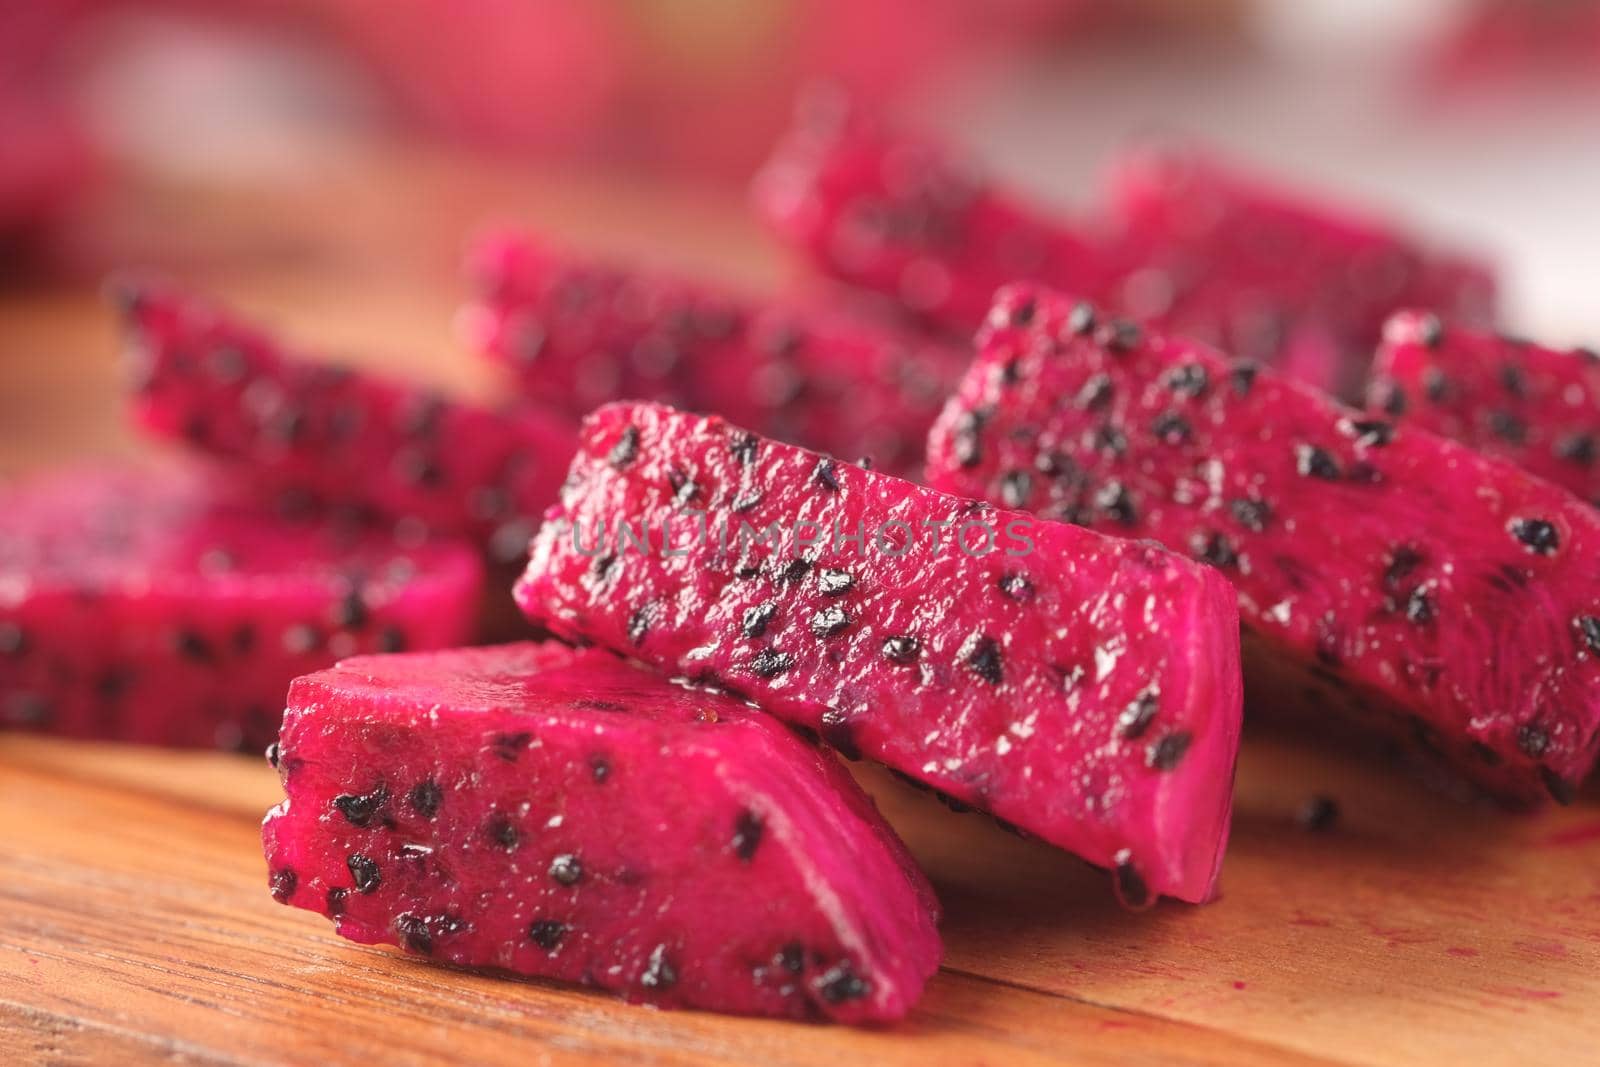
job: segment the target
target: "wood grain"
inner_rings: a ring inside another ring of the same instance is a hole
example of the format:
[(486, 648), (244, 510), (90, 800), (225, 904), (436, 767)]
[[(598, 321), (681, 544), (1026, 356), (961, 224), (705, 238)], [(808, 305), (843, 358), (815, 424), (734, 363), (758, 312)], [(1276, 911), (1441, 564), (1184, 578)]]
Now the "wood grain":
[[(1138, 916), (1117, 909), (1104, 874), (972, 816), (958, 817), (868, 768), (861, 775), (929, 871), (946, 906), (946, 962), (911, 1021), (892, 1030), (862, 1031), (630, 1008), (597, 993), (446, 968), (338, 940), (322, 918), (276, 905), (267, 894), (257, 828), (279, 785), (262, 762), (224, 755), (92, 746), (0, 735), (0, 1064), (199, 1063), (640, 1063), (1137, 1064), (1568, 1064), (1594, 1062), (1600, 1043), (1600, 803), (1591, 791), (1574, 808), (1531, 819), (1463, 806), (1422, 789), (1375, 757), (1252, 732), (1241, 763), (1237, 814), (1219, 902), (1198, 909), (1165, 903)], [(229, 190), (125, 188), (110, 198), (75, 279), (0, 295), (0, 473), (137, 446), (122, 422), (111, 319), (93, 292), (103, 267), (154, 261), (269, 319), (303, 342), (474, 391), (495, 383), (455, 345), (449, 319), (463, 292), (455, 273), (462, 236), (484, 218), (528, 219), (582, 243), (668, 259), (710, 274), (770, 283), (782, 266), (727, 209), (629, 186), (575, 182), (380, 151), (299, 186)], [(1338, 798), (1343, 816), (1328, 833), (1306, 833), (1295, 815), (1317, 793)]]

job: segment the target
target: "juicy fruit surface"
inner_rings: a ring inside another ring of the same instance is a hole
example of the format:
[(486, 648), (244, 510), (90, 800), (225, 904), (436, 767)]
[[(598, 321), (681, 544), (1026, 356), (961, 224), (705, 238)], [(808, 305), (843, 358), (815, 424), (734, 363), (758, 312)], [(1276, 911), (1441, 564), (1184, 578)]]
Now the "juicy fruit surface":
[(1600, 502), (1600, 358), (1587, 348), (1562, 351), (1445, 323), (1431, 312), (1403, 312), (1391, 318), (1377, 356), (1368, 395), (1369, 410), (1462, 442), (1483, 453), (1506, 458), (1529, 472), (1568, 489), (1592, 503)]
[(121, 468), (60, 473), (0, 493), (8, 518), (0, 533), (0, 726), (42, 730), (69, 736), (183, 746), (218, 746), (259, 751), (275, 737), (289, 681), (358, 651), (443, 647), (467, 638), (481, 587), (481, 566), (470, 548), (440, 544), (402, 551), (387, 539), (263, 517), (207, 476), (195, 471)]
[[(1103, 866), (1116, 868), (1125, 896), (1136, 903), (1157, 892), (1197, 902), (1211, 895), (1226, 839), (1240, 714), (1237, 611), (1225, 580), (1153, 545), (1120, 541), (955, 498), (738, 430), (717, 418), (686, 415), (660, 406), (615, 404), (590, 416), (560, 505), (547, 515), (516, 598), (531, 617), (562, 636), (593, 641), (666, 670), (748, 695), (765, 710), (813, 730), (846, 754), (861, 754)], [(701, 514), (707, 533), (694, 537), (688, 508)], [(622, 521), (652, 549), (640, 553)]]
[[(1236, 356), (1271, 360), (1277, 348), (1279, 369), (1328, 391), (1354, 396), (1387, 314), (1409, 305), (1432, 307), (1464, 321), (1488, 322), (1494, 311), (1495, 282), (1487, 267), (1462, 257), (1434, 251), (1392, 225), (1246, 175), (1196, 151), (1151, 149), (1127, 153), (1115, 162), (1109, 180), (1109, 209), (1134, 257), (1150, 272), (1144, 284), (1155, 289), (1153, 277), (1188, 280), (1172, 287), (1177, 299), (1173, 312), (1159, 316), (1171, 329), (1195, 336), (1207, 320), (1231, 327), (1202, 337)], [(1205, 306), (1219, 300), (1235, 302), (1233, 308), (1204, 314)]]
[(188, 443), (240, 467), (265, 488), (281, 493), (291, 503), (338, 505), (393, 522), (421, 523), (418, 534), (464, 535), (516, 556), (542, 509), (553, 500), (574, 445), (568, 420), (536, 411), (503, 413), (361, 372), (295, 356), (262, 331), (195, 297), (155, 285), (138, 285), (125, 292), (137, 418), (148, 431)]
[(288, 798), (268, 816), (263, 830), (271, 890), (278, 900), (333, 917), (341, 935), (361, 942), (394, 944), (439, 960), (592, 984), (659, 1005), (856, 1022), (902, 1018), (938, 964), (937, 905), (930, 886), (873, 805), (836, 760), (757, 711), (724, 695), (690, 691), (601, 650), (520, 644), (426, 654), (356, 658), (295, 682), (276, 759)]
[(1409, 236), (1238, 176), (1193, 155), (1144, 153), (1127, 156), (1114, 173), (1108, 225), (1099, 233), (1069, 225), (969, 169), (932, 143), (893, 135), (861, 117), (849, 116), (831, 122), (803, 124), (780, 149), (758, 184), (758, 200), (774, 226), (829, 274), (892, 297), (949, 328), (964, 332), (980, 325), (998, 288), (1017, 280), (1035, 281), (1102, 301), (1141, 321), (1153, 322), (1274, 365), (1323, 389), (1357, 389), (1385, 314), (1414, 302), (1447, 306), (1456, 314), (1482, 319), (1492, 311), (1493, 280), (1476, 264), (1423, 251)]
[(468, 321), (475, 345), (515, 371), (528, 397), (580, 416), (602, 403), (623, 398), (660, 401), (691, 410), (715, 413), (769, 435), (845, 456), (871, 456), (877, 465), (900, 473), (919, 468), (927, 430), (970, 357), (970, 351), (889, 324), (839, 312), (763, 304), (662, 275), (634, 272), (565, 256), (529, 238), (506, 233), (480, 243), (471, 270), (481, 290)]
[(804, 116), (757, 179), (756, 202), (773, 227), (831, 276), (894, 298), (913, 311), (963, 336), (981, 322), (998, 287), (1020, 278), (1047, 279), (1075, 291), (1101, 292), (1115, 273), (1104, 249), (991, 183), (932, 142), (891, 134), (861, 115)]
[(1203, 345), (1096, 318), (1090, 306), (1021, 285), (1002, 294), (981, 340), (982, 352), (930, 438), (930, 483), (1116, 532), (1152, 537), (1213, 564), (1237, 585), (1242, 616), (1277, 656), (1299, 663), (1356, 701), (1354, 708), (1410, 731), (1485, 786), (1515, 801), (1568, 796), (1594, 762), (1600, 727), (1600, 586), (1587, 565), (1600, 546), (1600, 521), (1566, 492), (1430, 434), (1365, 416), (1249, 363), (1230, 361)]

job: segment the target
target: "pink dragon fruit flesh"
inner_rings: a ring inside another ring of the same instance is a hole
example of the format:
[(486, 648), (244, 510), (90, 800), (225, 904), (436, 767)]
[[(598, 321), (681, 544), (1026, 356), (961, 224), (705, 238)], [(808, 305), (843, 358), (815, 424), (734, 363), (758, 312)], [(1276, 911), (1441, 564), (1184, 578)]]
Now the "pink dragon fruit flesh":
[(1449, 441), (1347, 408), (1248, 362), (1228, 360), (1206, 346), (1106, 318), (1089, 305), (1026, 285), (1003, 292), (980, 340), (981, 353), (930, 437), (929, 480), (936, 487), (1168, 544), (1214, 565), (1236, 583), (1243, 616), (1262, 652), (1259, 682), (1290, 666), (1352, 716), (1410, 735), (1490, 790), (1514, 802), (1536, 802), (1548, 793), (1565, 802), (1594, 762), (1600, 739), (1600, 582), (1588, 564), (1600, 547), (1600, 517), (1564, 491)]
[(588, 984), (661, 1006), (860, 1023), (898, 1019), (908, 1012), (939, 963), (938, 907), (929, 884), (868, 798), (835, 759), (759, 712), (727, 696), (689, 690), (606, 652), (527, 643), (419, 654), (358, 657), (293, 683), (276, 762), (288, 798), (268, 815), (263, 830), (271, 892), (278, 901), (324, 914), (352, 941), (393, 944), (435, 960)]
[(846, 755), (864, 756), (1117, 873), (1114, 885), (1135, 906), (1162, 894), (1197, 903), (1212, 896), (1227, 835), (1240, 718), (1239, 631), (1233, 591), (1221, 576), (1152, 544), (1124, 541), (949, 496), (735, 428), (720, 418), (688, 415), (654, 404), (612, 404), (589, 417), (560, 505), (547, 514), (516, 595), (525, 612), (557, 634), (617, 650), (669, 672), (745, 695), (770, 713), (811, 729)]
[(900, 474), (920, 468), (927, 430), (970, 357), (970, 349), (929, 338), (896, 325), (845, 312), (767, 304), (661, 274), (629, 270), (565, 256), (533, 239), (506, 233), (481, 242), (472, 259), (480, 298), (465, 317), (474, 345), (513, 370), (528, 397), (580, 416), (603, 402), (622, 398), (655, 400), (722, 416), (766, 434), (841, 455), (872, 457), (878, 466)]
[[(1326, 390), (1349, 396), (1359, 395), (1366, 364), (1388, 314), (1408, 305), (1435, 307), (1465, 321), (1489, 322), (1494, 312), (1495, 281), (1487, 266), (1451, 253), (1435, 251), (1392, 224), (1245, 173), (1193, 149), (1150, 148), (1127, 152), (1114, 161), (1108, 180), (1108, 212), (1128, 247), (1126, 254), (1144, 264), (1148, 273), (1189, 280), (1172, 313), (1155, 317), (1178, 333), (1212, 320), (1239, 326), (1213, 339), (1234, 355), (1267, 357), (1256, 335), (1285, 331), (1279, 369)], [(1293, 319), (1275, 323), (1262, 314), (1251, 329), (1248, 308), (1220, 316), (1202, 312), (1207, 303), (1236, 299), (1239, 293), (1259, 294), (1262, 309), (1275, 305), (1293, 312)]]
[(1380, 224), (1237, 175), (1192, 153), (1130, 153), (1115, 170), (1108, 214), (1097, 230), (1069, 224), (981, 175), (932, 142), (897, 135), (861, 115), (804, 123), (780, 148), (756, 185), (758, 203), (775, 228), (827, 274), (892, 297), (933, 321), (964, 334), (980, 325), (997, 289), (1015, 280), (1035, 281), (1094, 298), (1132, 317), (1217, 344), (1236, 355), (1269, 363), (1326, 390), (1357, 391), (1384, 315), (1412, 303), (1438, 303), (1479, 320), (1492, 312), (1493, 279), (1476, 264), (1424, 250), (1411, 238)]
[(204, 471), (121, 467), (58, 471), (0, 492), (7, 520), (0, 528), (0, 726), (91, 738), (181, 746), (214, 746), (262, 750), (275, 736), (290, 680), (359, 651), (439, 648), (466, 640), (481, 590), (481, 563), (469, 547), (441, 542), (403, 551), (386, 537), (262, 516)]
[(517, 561), (542, 510), (553, 500), (573, 448), (573, 430), (567, 418), (535, 410), (505, 413), (362, 372), (296, 356), (257, 328), (200, 299), (162, 284), (129, 282), (117, 290), (129, 324), (129, 357), (134, 379), (136, 418), (149, 433), (187, 443), (248, 473), (252, 481), (291, 504), (337, 505), (415, 533), (467, 536), (489, 549), (493, 558)]
[(1481, 452), (1510, 460), (1529, 472), (1568, 489), (1594, 504), (1600, 501), (1600, 353), (1584, 348), (1562, 351), (1449, 323), (1433, 312), (1400, 312), (1387, 323), (1368, 392), (1369, 410), (1463, 442)]

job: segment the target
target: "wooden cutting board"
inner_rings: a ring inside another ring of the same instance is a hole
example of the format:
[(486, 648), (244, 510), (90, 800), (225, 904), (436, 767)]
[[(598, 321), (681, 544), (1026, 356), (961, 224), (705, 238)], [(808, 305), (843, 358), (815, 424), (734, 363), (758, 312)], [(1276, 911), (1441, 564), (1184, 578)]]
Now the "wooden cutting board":
[[(1144, 1064), (1582, 1064), (1600, 1060), (1600, 799), (1592, 789), (1572, 808), (1532, 819), (1465, 807), (1428, 792), (1374, 759), (1261, 736), (1247, 740), (1222, 899), (1201, 909), (1166, 903), (1134, 916), (1114, 904), (1107, 876), (1048, 848), (1009, 837), (978, 816), (959, 816), (871, 771), (862, 775), (929, 871), (945, 905), (946, 962), (910, 1021), (890, 1030), (863, 1031), (631, 1008), (597, 993), (456, 970), (336, 939), (325, 919), (277, 905), (268, 895), (257, 825), (280, 791), (264, 762), (226, 755), (90, 746), (0, 734), (0, 1064), (133, 1062), (336, 1064), (627, 1062), (665, 1063)], [(0, 291), (0, 473), (135, 446), (122, 424), (112, 322), (92, 293), (101, 264), (154, 259), (313, 346), (384, 361), (390, 369), (481, 391), (493, 382), (454, 346), (450, 319), (463, 291), (455, 271), (461, 236), (487, 217), (519, 217), (580, 242), (694, 266), (713, 276), (771, 281), (781, 266), (726, 206), (630, 186), (505, 173), (407, 153), (379, 153), (256, 190), (127, 186), (110, 192), (76, 247), (82, 277), (60, 286)], [(1315, 793), (1337, 798), (1342, 816), (1326, 833), (1307, 833), (1296, 814)]]

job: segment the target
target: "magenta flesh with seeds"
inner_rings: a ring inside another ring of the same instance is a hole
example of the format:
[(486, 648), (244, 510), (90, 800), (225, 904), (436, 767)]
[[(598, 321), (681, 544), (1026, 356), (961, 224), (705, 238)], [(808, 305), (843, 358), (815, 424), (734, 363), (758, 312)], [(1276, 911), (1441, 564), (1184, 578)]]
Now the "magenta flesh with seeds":
[[(1212, 894), (1226, 839), (1239, 725), (1238, 624), (1232, 589), (1219, 576), (1155, 545), (1125, 541), (960, 499), (765, 439), (753, 464), (739, 462), (728, 446), (746, 432), (715, 417), (693, 416), (652, 404), (613, 404), (591, 415), (560, 505), (547, 516), (516, 597), (530, 617), (562, 636), (612, 647), (676, 675), (715, 681), (791, 722), (810, 728), (842, 752), (866, 756), (1107, 868), (1125, 850), (1151, 892), (1199, 902)], [(599, 522), (648, 528), (652, 552), (620, 551), (611, 580), (602, 588), (591, 577)], [(675, 471), (694, 471), (707, 536), (695, 540), (673, 487)], [(1142, 737), (1124, 737), (1120, 718), (1137, 698), (1154, 703)], [(636, 441), (636, 459), (620, 470), (606, 458), (624, 437)], [(737, 513), (732, 502), (752, 484), (763, 490), (759, 506)], [(828, 533), (807, 546), (801, 542), (813, 527)], [(829, 481), (813, 477), (828, 461)]]
[[(324, 914), (352, 941), (396, 945), (436, 960), (593, 985), (660, 1006), (860, 1023), (898, 1019), (908, 1012), (938, 964), (937, 905), (927, 881), (867, 797), (832, 756), (732, 697), (687, 689), (599, 649), (577, 651), (552, 643), (356, 658), (293, 683), (280, 744), (280, 772), (288, 798), (269, 814), (263, 830), (270, 890), (279, 901)], [(498, 738), (527, 737), (509, 761)], [(359, 820), (350, 818), (349, 797), (364, 798)]]
[[(37, 730), (82, 738), (262, 751), (276, 735), (288, 684), (297, 675), (327, 667), (342, 656), (397, 647), (427, 650), (467, 640), (482, 587), (482, 566), (470, 546), (441, 542), (403, 550), (389, 537), (264, 515), (225, 481), (191, 468), (131, 467), (59, 470), (0, 493), (7, 520), (0, 528), (0, 586), (14, 595), (0, 594), (0, 727)], [(363, 802), (352, 798), (349, 809), (359, 817)]]
[[(981, 340), (981, 354), (930, 438), (929, 479), (939, 489), (994, 499), (1016, 495), (1008, 473), (1033, 469), (1045, 454), (1069, 458), (1073, 476), (1031, 484), (1025, 505), (1035, 512), (1156, 539), (1208, 559), (1239, 588), (1241, 613), (1264, 657), (1256, 666), (1294, 665), (1328, 686), (1351, 716), (1420, 738), (1468, 776), (1511, 802), (1532, 803), (1585, 776), (1600, 744), (1600, 650), (1588, 634), (1600, 635), (1600, 585), (1588, 563), (1600, 548), (1600, 518), (1564, 491), (1432, 434), (1343, 407), (1268, 370), (1252, 371), (1247, 390), (1232, 387), (1238, 365), (1202, 344), (1152, 331), (1133, 349), (1114, 350), (1069, 328), (1076, 302), (1033, 286), (1003, 292)], [(1151, 418), (1177, 403), (1192, 431), (1181, 441), (1151, 431)], [(1113, 400), (1090, 412), (1070, 402), (1088, 380), (1109, 379)], [(1170, 382), (1204, 367), (1209, 387), (1176, 400)], [(1115, 454), (1094, 446), (1106, 426), (1120, 429), (1128, 447)], [(1516, 742), (1531, 724), (1549, 741), (1534, 754)], [(1124, 509), (1114, 514), (1095, 504), (1113, 484)], [(1011, 308), (1033, 307), (1028, 326), (1014, 326)], [(1011, 385), (991, 373), (1000, 365), (1016, 366)], [(974, 432), (981, 462), (964, 461)], [(973, 411), (985, 412), (980, 429), (971, 430)]]

